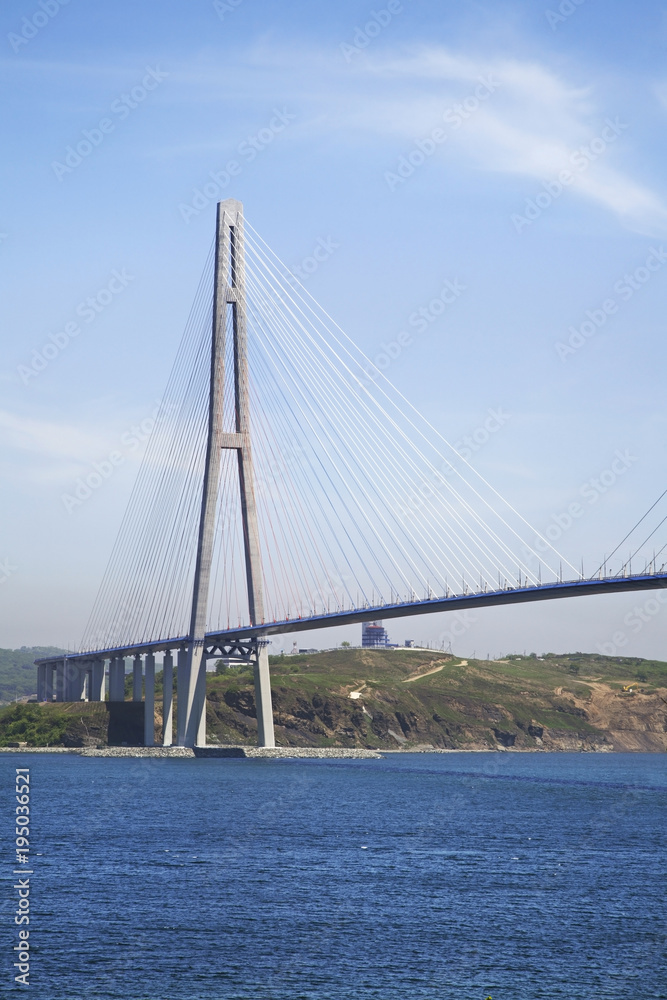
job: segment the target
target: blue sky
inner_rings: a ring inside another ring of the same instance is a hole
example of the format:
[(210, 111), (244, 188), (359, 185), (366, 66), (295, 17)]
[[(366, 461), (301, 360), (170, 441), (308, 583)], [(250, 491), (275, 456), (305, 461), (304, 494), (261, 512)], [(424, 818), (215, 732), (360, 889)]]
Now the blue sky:
[[(542, 533), (549, 527), (565, 557), (593, 569), (664, 489), (664, 292), (667, 280), (667, 190), (664, 179), (667, 9), (654, 2), (458, 3), (327, 4), (240, 2), (83, 4), (34, 1), (3, 6), (0, 31), (3, 143), (0, 220), (2, 528), (0, 534), (0, 645), (78, 643), (124, 510), (150, 423), (166, 382), (212, 235), (217, 197), (238, 197), (253, 225), (290, 266), (300, 266), (322, 239), (335, 248), (307, 280), (307, 287), (372, 360), (406, 328), (416, 332), (386, 374), (452, 442), (480, 433), (490, 409), (507, 414), (500, 428), (474, 450), (471, 461)], [(636, 628), (626, 616), (648, 598), (618, 597), (476, 613), (453, 645), (462, 654), (597, 648), (622, 633), (618, 652), (666, 657), (660, 613)], [(68, 513), (61, 496), (116, 449), (123, 460), (87, 502)], [(466, 287), (451, 308), (417, 333), (408, 318), (433, 300), (448, 279)], [(451, 626), (443, 616), (389, 624), (391, 637), (439, 642)], [(356, 637), (357, 631), (309, 638), (314, 644)], [(584, 510), (566, 529), (568, 507), (575, 502)]]

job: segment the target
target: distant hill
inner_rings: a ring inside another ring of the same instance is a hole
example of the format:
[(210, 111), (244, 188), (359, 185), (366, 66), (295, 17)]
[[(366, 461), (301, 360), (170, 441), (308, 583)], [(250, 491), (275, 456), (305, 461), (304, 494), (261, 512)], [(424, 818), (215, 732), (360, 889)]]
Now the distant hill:
[(36, 695), (37, 685), (37, 668), (34, 662), (37, 658), (60, 654), (65, 651), (54, 647), (22, 647), (16, 650), (8, 649), (0, 649), (0, 703), (6, 703), (25, 696)]

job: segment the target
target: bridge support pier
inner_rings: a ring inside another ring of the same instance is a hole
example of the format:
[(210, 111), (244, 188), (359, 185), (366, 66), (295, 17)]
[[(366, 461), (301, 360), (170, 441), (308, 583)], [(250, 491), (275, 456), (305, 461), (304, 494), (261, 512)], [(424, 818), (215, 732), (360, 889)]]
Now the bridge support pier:
[(109, 701), (124, 701), (125, 697), (125, 665), (123, 657), (115, 657), (111, 659), (109, 667)]
[(179, 650), (177, 685), (178, 689), (177, 710), (177, 746), (204, 746), (206, 742), (205, 726), (206, 704), (206, 662), (203, 643), (193, 643), (193, 650)]
[(173, 659), (171, 651), (166, 651), (163, 658), (163, 746), (171, 746), (173, 738)]
[(82, 687), (82, 697), (84, 701), (92, 702), (92, 663), (85, 665), (83, 670), (82, 677), (83, 682)]
[(85, 679), (85, 670), (80, 667), (78, 663), (66, 662), (65, 667), (65, 685), (64, 700), (70, 702), (77, 702), (82, 699)]
[(53, 700), (54, 676), (54, 668), (51, 664), (47, 664), (46, 668), (43, 693), (44, 695), (43, 700), (50, 704)]
[(186, 651), (184, 656), (183, 687), (181, 687), (181, 677), (179, 671), (178, 688), (178, 746), (206, 746), (206, 660), (203, 642), (193, 642), (191, 651)]
[(144, 688), (145, 692), (144, 701), (144, 746), (154, 746), (154, 713), (155, 691), (155, 659), (154, 654), (148, 653), (145, 657), (145, 679)]
[(268, 640), (260, 638), (257, 642), (257, 648), (254, 666), (254, 684), (258, 731), (258, 746), (273, 748), (275, 744), (269, 664), (268, 647)]
[(38, 664), (37, 687), (37, 701), (41, 702), (45, 701), (45, 696), (46, 674), (47, 669), (46, 664)]
[(56, 664), (55, 675), (55, 700), (62, 703), (65, 699), (65, 685), (66, 671), (65, 673), (66, 664), (66, 660), (61, 660)]
[(142, 684), (143, 680), (142, 671), (142, 659), (140, 655), (135, 655), (133, 663), (133, 701), (138, 702), (142, 701)]
[(105, 660), (95, 660), (93, 662), (90, 679), (89, 700), (96, 702), (105, 702)]
[(186, 732), (187, 718), (186, 714), (188, 702), (189, 678), (190, 673), (189, 664), (189, 651), (185, 648), (178, 649), (177, 660), (177, 681), (176, 685), (177, 693), (177, 746), (186, 746), (185, 737)]

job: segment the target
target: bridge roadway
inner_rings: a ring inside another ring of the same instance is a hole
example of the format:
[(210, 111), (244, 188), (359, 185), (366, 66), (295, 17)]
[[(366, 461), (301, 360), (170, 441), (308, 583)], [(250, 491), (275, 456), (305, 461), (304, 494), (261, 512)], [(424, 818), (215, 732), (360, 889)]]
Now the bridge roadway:
[[(443, 597), (341, 611), (205, 633), (205, 656), (242, 655), (244, 641), (275, 635), (352, 624), (379, 619), (383, 620), (400, 617), (540, 601), (635, 591), (667, 589), (667, 573), (652, 573), (640, 575), (550, 583)], [(68, 662), (164, 652), (185, 646), (190, 640), (186, 635), (160, 640), (67, 655)], [(36, 664), (53, 664), (63, 661), (61, 657), (36, 660)]]

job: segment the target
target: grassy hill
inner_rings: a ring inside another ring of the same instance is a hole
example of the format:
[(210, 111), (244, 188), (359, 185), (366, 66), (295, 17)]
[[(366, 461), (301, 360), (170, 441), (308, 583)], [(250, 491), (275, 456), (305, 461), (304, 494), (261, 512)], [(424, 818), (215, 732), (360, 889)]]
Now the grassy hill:
[[(635, 658), (613, 658), (581, 653), (535, 657), (512, 656), (500, 661), (470, 660), (412, 649), (377, 650), (356, 649), (271, 658), (273, 700), (277, 742), (282, 745), (357, 746), (393, 749), (429, 745), (440, 748), (485, 748), (503, 746), (530, 749), (667, 749), (667, 664)], [(254, 742), (256, 731), (254, 698), (249, 670), (224, 671), (208, 681), (208, 733), (222, 742)], [(634, 684), (632, 692), (622, 690)]]
[[(336, 746), (405, 749), (421, 747), (473, 749), (501, 748), (559, 750), (598, 749), (663, 751), (667, 749), (667, 663), (633, 658), (612, 658), (589, 654), (549, 654), (543, 657), (510, 656), (500, 661), (467, 660), (440, 653), (402, 648), (393, 650), (343, 649), (321, 653), (271, 657), (272, 686), (277, 744), (285, 746)], [(80, 703), (73, 705), (13, 705), (0, 711), (0, 745), (20, 740), (43, 745), (74, 745), (106, 741), (106, 706)], [(207, 742), (255, 744), (257, 731), (251, 670), (221, 667), (216, 675), (208, 675)], [(160, 704), (157, 700), (156, 737), (160, 739)], [(157, 673), (157, 697), (161, 696), (161, 673)], [(127, 679), (126, 696), (131, 696)]]
[(37, 658), (60, 654), (64, 651), (55, 647), (22, 647), (16, 650), (6, 649), (0, 649), (0, 703), (7, 703), (19, 698), (36, 694), (37, 684), (37, 669), (34, 662)]

